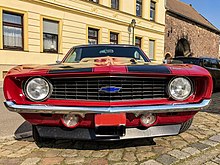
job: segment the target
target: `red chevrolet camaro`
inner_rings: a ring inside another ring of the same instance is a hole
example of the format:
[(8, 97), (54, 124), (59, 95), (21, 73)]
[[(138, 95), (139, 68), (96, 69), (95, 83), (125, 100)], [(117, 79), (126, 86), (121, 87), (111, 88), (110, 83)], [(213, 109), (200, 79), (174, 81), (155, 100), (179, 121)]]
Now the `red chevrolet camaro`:
[(5, 106), (11, 111), (17, 112), (25, 119), (33, 125), (33, 136), (36, 142), (42, 141), (46, 138), (66, 139), (95, 140), (142, 138), (175, 135), (185, 131), (190, 127), (194, 115), (199, 111), (208, 107), (211, 101), (212, 87), (212, 79), (208, 71), (199, 66), (186, 64), (176, 64), (178, 65), (164, 64), (158, 65), (152, 64), (148, 58), (140, 48), (128, 45), (87, 45), (85, 46), (78, 46), (71, 49), (60, 63), (48, 65), (20, 65), (11, 69), (5, 78), (4, 82)]

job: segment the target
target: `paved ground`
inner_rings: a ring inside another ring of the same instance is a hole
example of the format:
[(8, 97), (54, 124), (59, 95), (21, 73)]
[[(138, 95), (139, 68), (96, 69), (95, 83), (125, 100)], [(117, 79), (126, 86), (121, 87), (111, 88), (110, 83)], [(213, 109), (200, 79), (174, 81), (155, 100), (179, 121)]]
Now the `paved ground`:
[[(17, 113), (9, 112), (5, 107), (3, 103), (4, 99), (2, 87), (2, 83), (0, 80), (0, 139), (2, 138), (12, 136), (16, 131), (16, 136), (20, 136), (21, 135), (20, 132), (26, 132), (30, 131), (30, 129), (26, 129), (27, 123), (26, 125), (26, 121), (24, 124), (24, 119), (18, 114)], [(24, 131), (24, 127), (26, 130), (28, 131)]]
[(0, 165), (12, 164), (13, 165), (19, 164), (26, 165), (33, 165), (37, 164), (44, 165), (63, 164), (61, 165), (70, 164), (88, 164), (99, 165), (110, 164), (125, 165), (123, 164), (131, 165), (135, 164), (148, 165), (168, 165), (170, 164), (195, 165), (199, 164), (212, 165), (220, 164), (220, 92), (213, 95), (213, 101), (212, 105), (208, 111), (198, 113), (194, 119), (193, 126), (188, 131), (177, 136), (160, 138), (154, 138), (155, 143), (150, 142), (146, 139), (133, 140), (117, 142), (86, 142), (78, 141), (74, 142), (66, 140), (53, 141), (43, 144), (39, 147), (33, 142), (32, 138), (19, 140), (5, 139), (0, 139)]

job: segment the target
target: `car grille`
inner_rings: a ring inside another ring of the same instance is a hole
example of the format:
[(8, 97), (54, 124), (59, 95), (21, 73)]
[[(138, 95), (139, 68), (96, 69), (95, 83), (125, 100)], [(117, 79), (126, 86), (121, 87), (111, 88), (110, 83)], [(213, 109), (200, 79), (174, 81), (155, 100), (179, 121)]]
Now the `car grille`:
[[(164, 78), (150, 78), (128, 77), (97, 77), (95, 78), (68, 78), (52, 79), (51, 81), (53, 86), (53, 90), (52, 94), (50, 98), (54, 99), (69, 100), (88, 100), (109, 101), (132, 100), (154, 99), (167, 97), (166, 90), (166, 85), (168, 80)], [(109, 87), (116, 89), (120, 89), (120, 91), (112, 93), (110, 92), (99, 91), (104, 88), (108, 88)]]

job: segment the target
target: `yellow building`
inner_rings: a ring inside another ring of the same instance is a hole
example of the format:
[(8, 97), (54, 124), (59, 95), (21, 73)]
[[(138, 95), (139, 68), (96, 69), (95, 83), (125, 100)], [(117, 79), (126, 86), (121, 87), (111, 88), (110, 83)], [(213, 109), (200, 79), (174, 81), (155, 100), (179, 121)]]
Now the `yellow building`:
[(19, 64), (36, 64), (55, 63), (56, 60), (62, 59), (69, 49), (75, 45), (99, 43), (97, 44), (134, 44), (139, 45), (150, 58), (157, 61), (162, 61), (164, 52), (164, 40), (165, 18), (165, 4), (164, 0), (0, 0), (0, 78), (2, 79), (7, 71), (12, 67)]

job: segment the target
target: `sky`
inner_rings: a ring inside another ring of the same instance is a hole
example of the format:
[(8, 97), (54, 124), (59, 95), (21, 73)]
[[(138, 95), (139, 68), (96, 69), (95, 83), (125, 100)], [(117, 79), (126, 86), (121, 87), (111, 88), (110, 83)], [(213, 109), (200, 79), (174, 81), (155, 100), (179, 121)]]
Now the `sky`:
[(179, 0), (188, 4), (192, 4), (193, 8), (194, 8), (207, 19), (216, 27), (219, 29), (220, 29), (220, 0)]

